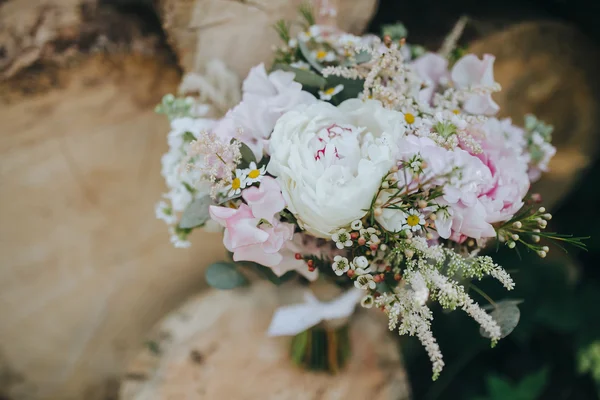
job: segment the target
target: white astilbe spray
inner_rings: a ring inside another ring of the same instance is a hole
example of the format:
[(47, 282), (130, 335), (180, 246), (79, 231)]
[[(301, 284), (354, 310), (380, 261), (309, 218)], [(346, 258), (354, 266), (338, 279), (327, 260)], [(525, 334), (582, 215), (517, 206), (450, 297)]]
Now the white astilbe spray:
[(474, 278), (480, 280), (486, 276), (490, 276), (496, 279), (508, 290), (514, 289), (514, 282), (509, 274), (502, 267), (495, 263), (491, 257), (487, 256), (465, 257), (445, 247), (444, 251), (447, 257), (446, 274), (449, 276), (459, 275), (465, 278), (472, 279)]
[(492, 317), (483, 310), (465, 291), (463, 286), (443, 275), (435, 269), (431, 268), (426, 268), (420, 271), (424, 278), (428, 282), (433, 294), (443, 308), (453, 310), (460, 307), (480, 325), (490, 336), (494, 345), (501, 337), (501, 330), (499, 325), (494, 321)]
[(433, 316), (431, 311), (422, 300), (420, 293), (421, 289), (420, 287), (424, 282), (423, 278), (419, 272), (415, 272), (409, 277), (413, 282), (400, 288), (396, 289), (395, 293), (385, 293), (378, 297), (375, 302), (375, 306), (382, 307), (388, 316), (390, 330), (398, 329), (399, 335), (405, 335), (416, 336), (424, 347), (432, 363), (433, 379), (437, 379), (444, 366), (443, 356), (436, 340), (431, 330), (431, 322)]

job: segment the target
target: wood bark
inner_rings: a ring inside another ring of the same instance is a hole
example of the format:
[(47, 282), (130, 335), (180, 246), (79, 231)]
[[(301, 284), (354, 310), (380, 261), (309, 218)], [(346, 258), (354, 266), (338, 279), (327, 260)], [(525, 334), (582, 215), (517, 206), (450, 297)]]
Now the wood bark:
[(337, 375), (309, 372), (293, 365), (289, 357), (289, 338), (271, 338), (266, 336), (266, 331), (275, 308), (283, 303), (301, 301), (301, 290), (292, 286), (276, 287), (267, 282), (256, 282), (250, 288), (231, 291), (209, 291), (191, 298), (181, 307), (171, 313), (155, 327), (148, 346), (139, 353), (127, 370), (121, 389), (121, 400), (212, 399), (258, 399), (297, 400), (320, 398), (325, 399), (393, 399), (409, 399), (409, 388), (405, 371), (400, 360), (397, 342), (388, 330), (385, 316), (377, 310), (362, 310), (353, 317), (351, 324), (351, 340), (353, 352), (349, 365)]

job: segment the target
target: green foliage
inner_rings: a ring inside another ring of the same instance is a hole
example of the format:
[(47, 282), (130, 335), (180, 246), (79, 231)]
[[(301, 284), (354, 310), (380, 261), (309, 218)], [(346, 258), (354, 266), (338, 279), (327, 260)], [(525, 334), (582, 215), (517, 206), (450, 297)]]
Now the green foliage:
[[(490, 314), (500, 327), (501, 331), (501, 338), (507, 337), (518, 325), (520, 317), (520, 311), (517, 305), (522, 301), (516, 300), (503, 300), (490, 305), (493, 309)], [(491, 338), (489, 334), (480, 327), (480, 334), (484, 337)]]
[(294, 72), (296, 76), (295, 76), (294, 80), (303, 85), (304, 90), (317, 89), (321, 89), (326, 86), (328, 81), (322, 76), (314, 72), (291, 67), (291, 66), (283, 64), (276, 64), (274, 67), (275, 70), (281, 69), (279, 70)]
[(161, 103), (155, 107), (155, 112), (159, 114), (165, 114), (168, 118), (170, 120), (177, 118), (190, 116), (191, 111), (194, 101), (192, 97), (178, 98), (171, 94), (166, 94), (162, 99)]
[(255, 162), (256, 164), (256, 158), (253, 152), (245, 143), (239, 142), (240, 144), (241, 161), (238, 165), (238, 168), (247, 168), (251, 164), (249, 163)]
[(209, 212), (209, 207), (212, 203), (212, 202), (209, 196), (207, 196), (200, 198), (196, 199), (190, 203), (183, 213), (179, 223), (179, 227), (185, 229), (192, 229), (198, 227), (203, 226), (210, 217)]
[(213, 264), (212, 264), (207, 268), (205, 276), (208, 284), (212, 287), (224, 290), (228, 290), (247, 285), (249, 280), (239, 271), (234, 263), (222, 262), (218, 262)]
[(314, 12), (313, 7), (309, 0), (307, 1), (302, 4), (301, 5), (299, 9), (300, 15), (303, 19), (307, 27), (314, 25), (315, 25), (316, 21), (314, 16)]
[(408, 31), (404, 24), (400, 22), (396, 22), (395, 24), (391, 24), (383, 25), (381, 31), (382, 36), (388, 36), (394, 41), (399, 40), (408, 36)]
[(297, 276), (296, 271), (290, 271), (281, 276), (276, 275), (271, 268), (252, 262), (247, 261), (243, 261), (236, 264), (250, 269), (265, 279), (276, 285), (280, 285), (288, 281)]
[(288, 22), (284, 20), (278, 20), (274, 25), (273, 27), (279, 36), (282, 41), (287, 45), (287, 44), (291, 38), (290, 32), (289, 30), (290, 26), (289, 22)]
[(323, 65), (316, 60), (312, 55), (310, 50), (308, 47), (307, 43), (303, 41), (299, 41), (298, 46), (303, 57), (316, 71), (321, 72), (323, 68)]
[(525, 377), (519, 382), (514, 383), (507, 379), (495, 374), (490, 374), (486, 379), (487, 390), (488, 394), (482, 397), (475, 397), (471, 400), (535, 400), (539, 399), (548, 381), (548, 372), (546, 368)]
[(600, 339), (599, 339), (581, 348), (578, 353), (578, 371), (581, 373), (589, 373), (594, 380), (596, 381), (597, 385), (600, 385)]

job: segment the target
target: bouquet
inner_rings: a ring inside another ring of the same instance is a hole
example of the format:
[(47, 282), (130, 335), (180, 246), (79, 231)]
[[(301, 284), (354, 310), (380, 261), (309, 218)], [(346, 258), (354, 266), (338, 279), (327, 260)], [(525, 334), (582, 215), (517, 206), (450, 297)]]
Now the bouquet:
[[(170, 190), (157, 207), (157, 215), (169, 224), (175, 247), (189, 247), (188, 235), (201, 226), (224, 230), (224, 244), (235, 263), (216, 263), (206, 271), (209, 284), (227, 290), (247, 282), (240, 269), (251, 268), (276, 283), (294, 278), (305, 283), (328, 281), (345, 292), (332, 302), (322, 302), (308, 291), (305, 303), (278, 308), (268, 332), (273, 335), (292, 335), (292, 358), (308, 368), (338, 370), (348, 358), (350, 346), (345, 324), (327, 324), (349, 317), (358, 302), (364, 308), (377, 308), (387, 315), (390, 330), (419, 338), (430, 358), (435, 379), (444, 367), (441, 351), (430, 329), (433, 316), (429, 304), (436, 301), (446, 310), (463, 310), (480, 325), (482, 334), (494, 343), (511, 332), (518, 320), (518, 301), (494, 301), (472, 283), (489, 276), (510, 291), (514, 286), (510, 274), (483, 251), (493, 243), (513, 249), (524, 248), (544, 258), (550, 250), (546, 242), (567, 243), (583, 248), (583, 239), (544, 231), (552, 216), (539, 204), (540, 196), (528, 193), (531, 184), (545, 171), (556, 149), (550, 144), (552, 128), (532, 116), (526, 116), (524, 128), (494, 116), (500, 110), (491, 95), (501, 88), (493, 79), (494, 56), (464, 55), (455, 45), (459, 31), (451, 32), (441, 53), (426, 52), (422, 47), (405, 43), (406, 32), (402, 25), (386, 26), (383, 39), (372, 35), (359, 37), (317, 23), (310, 7), (303, 7), (300, 33), (292, 35), (293, 25), (281, 21), (276, 28), (284, 44), (275, 49), (275, 62), (269, 70), (262, 64), (253, 68), (242, 84), (241, 101), (220, 118), (206, 117), (210, 107), (193, 98), (165, 97), (158, 110), (171, 118), (170, 149), (163, 159), (163, 174)], [(473, 293), (490, 304), (481, 306), (473, 297)]]

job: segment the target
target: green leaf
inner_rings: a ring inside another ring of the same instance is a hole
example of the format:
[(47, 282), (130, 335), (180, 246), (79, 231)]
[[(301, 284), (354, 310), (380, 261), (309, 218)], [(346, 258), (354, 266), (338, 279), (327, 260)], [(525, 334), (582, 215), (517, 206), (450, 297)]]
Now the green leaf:
[(323, 88), (327, 84), (327, 80), (322, 76), (311, 71), (295, 68), (288, 65), (282, 64), (275, 64), (274, 69), (278, 69), (295, 73), (295, 81), (307, 87), (319, 88)]
[(241, 265), (249, 268), (253, 270), (262, 277), (268, 280), (275, 285), (279, 285), (292, 279), (296, 274), (294, 271), (290, 271), (281, 276), (277, 276), (272, 270), (272, 269), (259, 264), (252, 262), (245, 261), (238, 263)]
[(207, 283), (212, 287), (219, 289), (226, 290), (234, 289), (234, 288), (246, 285), (248, 282), (247, 278), (240, 272), (238, 270), (235, 264), (224, 262), (216, 262), (218, 263), (211, 264), (206, 271), (205, 275)]
[(298, 42), (298, 46), (303, 56), (312, 67), (319, 72), (323, 69), (323, 65), (320, 64), (317, 60), (313, 58), (311, 53), (307, 46), (306, 42), (305, 42), (301, 40), (299, 41)]
[(381, 32), (382, 32), (382, 36), (389, 36), (394, 41), (407, 37), (408, 33), (407, 29), (403, 23), (399, 22), (394, 23), (396, 24), (391, 24), (383, 25)]
[(209, 195), (201, 198), (196, 199), (187, 207), (183, 213), (179, 223), (179, 227), (185, 229), (189, 229), (201, 226), (209, 219), (209, 207), (212, 203)]
[(341, 83), (344, 87), (344, 90), (335, 97), (341, 102), (347, 99), (356, 98), (363, 91), (364, 85), (364, 80), (358, 79), (350, 79), (337, 76), (328, 76), (326, 86), (329, 87), (334, 87)]
[(195, 140), (196, 140), (196, 138), (192, 132), (186, 131), (183, 136), (183, 140), (186, 142), (191, 142)]
[(240, 143), (240, 152), (242, 157), (242, 161), (248, 165), (252, 162), (256, 162), (256, 158), (252, 150), (244, 143)]
[[(502, 300), (504, 301), (497, 302), (493, 310), (490, 314), (500, 327), (501, 331), (501, 338), (508, 336), (515, 328), (518, 324), (520, 317), (520, 311), (517, 305), (522, 301), (518, 300)], [(491, 338), (488, 332), (480, 328), (480, 334), (484, 337)]]
[(524, 378), (518, 383), (517, 388), (518, 393), (521, 395), (521, 398), (528, 398), (532, 400), (537, 399), (541, 396), (544, 389), (547, 383), (548, 379), (548, 371), (545, 367), (539, 371), (535, 373), (529, 375)]

